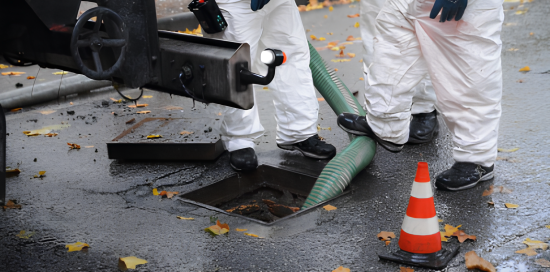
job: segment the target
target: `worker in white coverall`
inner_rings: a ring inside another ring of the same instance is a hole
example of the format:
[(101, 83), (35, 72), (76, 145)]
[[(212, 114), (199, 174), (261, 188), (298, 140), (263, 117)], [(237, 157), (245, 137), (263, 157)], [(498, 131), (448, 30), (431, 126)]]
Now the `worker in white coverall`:
[(374, 59), (369, 71), (368, 78), (370, 85), (366, 117), (346, 113), (338, 117), (339, 126), (350, 133), (370, 136), (386, 149), (399, 153), (407, 139), (411, 114), (410, 109), (414, 93), (413, 89), (422, 79), (427, 72), (430, 76), (435, 90), (437, 101), (436, 106), (452, 135), (454, 145), (453, 156), (456, 162), (450, 169), (438, 174), (435, 185), (438, 189), (461, 190), (473, 187), (481, 181), (492, 179), (497, 152), (498, 127), (501, 114), (502, 81), (500, 32), (504, 17), (502, 4), (503, 0), (387, 0), (376, 19), (377, 34), (374, 40)]
[[(438, 133), (439, 125), (437, 120), (437, 116), (435, 108), (436, 99), (434, 89), (427, 73), (424, 77), (414, 88), (414, 94), (412, 98), (412, 106), (410, 107), (411, 115), (411, 120), (409, 128), (409, 137), (407, 143), (412, 144), (418, 144), (431, 142)], [(375, 22), (378, 14), (384, 4), (385, 0), (363, 0), (360, 2), (361, 22), (361, 34), (364, 50), (363, 61), (365, 84), (365, 98), (368, 103), (370, 96), (370, 85), (368, 80), (369, 68), (372, 64), (374, 60), (374, 51), (373, 42), (377, 32)]]
[[(310, 56), (308, 44), (302, 22), (295, 1), (289, 0), (216, 0), (228, 24), (227, 30), (210, 36), (210, 37), (250, 44), (252, 64), (252, 70), (257, 73), (266, 74), (267, 66), (260, 61), (260, 53), (267, 48), (276, 48), (285, 52), (287, 59), (285, 63), (277, 67), (274, 79), (268, 86), (273, 92), (275, 111), (275, 118), (277, 123), (276, 142), (279, 147), (286, 150), (296, 150), (301, 152), (304, 156), (319, 159), (330, 159), (337, 153), (335, 147), (322, 141), (317, 134), (318, 102), (313, 84), (311, 71), (309, 67)], [(260, 122), (256, 101), (255, 106), (249, 110), (243, 110), (227, 107), (223, 111), (224, 119), (221, 126), (222, 140), (226, 149), (230, 152), (230, 162), (233, 169), (246, 171), (255, 169), (258, 164), (253, 141), (264, 133), (264, 129)]]

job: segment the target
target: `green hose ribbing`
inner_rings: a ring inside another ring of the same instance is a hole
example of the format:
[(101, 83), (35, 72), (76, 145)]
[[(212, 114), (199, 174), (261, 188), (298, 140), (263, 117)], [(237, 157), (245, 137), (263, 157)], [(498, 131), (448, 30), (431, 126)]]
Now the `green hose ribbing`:
[[(313, 188), (301, 209), (308, 208), (342, 193), (354, 177), (370, 163), (376, 152), (376, 143), (370, 138), (363, 136), (359, 137), (353, 136), (350, 144), (333, 158), (322, 171)], [(310, 53), (310, 68), (312, 72), (314, 85), (337, 115), (344, 112), (355, 113), (361, 115), (366, 115), (359, 103), (352, 94), (336, 75), (333, 70), (329, 68), (313, 46), (309, 43)]]

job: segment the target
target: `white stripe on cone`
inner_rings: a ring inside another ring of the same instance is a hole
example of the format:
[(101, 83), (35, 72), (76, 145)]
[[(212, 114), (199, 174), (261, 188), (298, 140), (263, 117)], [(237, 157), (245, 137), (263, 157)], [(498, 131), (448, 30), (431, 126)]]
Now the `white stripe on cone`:
[(401, 229), (406, 232), (413, 235), (431, 235), (439, 232), (439, 225), (437, 216), (430, 218), (422, 219), (410, 217), (405, 215)]
[(429, 198), (433, 196), (433, 190), (432, 192), (431, 182), (418, 182), (414, 181), (412, 187), (411, 196), (417, 198), (421, 199), (425, 198)]

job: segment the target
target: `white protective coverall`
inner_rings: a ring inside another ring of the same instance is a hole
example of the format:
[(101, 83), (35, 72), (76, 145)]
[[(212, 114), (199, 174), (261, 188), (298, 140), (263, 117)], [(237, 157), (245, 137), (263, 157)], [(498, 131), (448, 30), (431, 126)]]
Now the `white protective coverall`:
[[(373, 62), (374, 58), (373, 53), (374, 49), (373, 44), (373, 40), (377, 33), (375, 24), (377, 16), (384, 4), (385, 0), (360, 0), (361, 28), (361, 36), (363, 43), (364, 51), (363, 60), (363, 64), (365, 76), (365, 89), (367, 93), (370, 86), (368, 79), (369, 67)], [(426, 74), (419, 84), (414, 87), (414, 92), (411, 110), (411, 114), (428, 113), (434, 111), (436, 101), (435, 92), (428, 74)], [(368, 94), (365, 94), (365, 98), (368, 99)]]
[(367, 120), (374, 132), (382, 139), (399, 144), (405, 143), (408, 138), (412, 99), (414, 92), (412, 88), (418, 84), (427, 72), (431, 76), (437, 99), (436, 106), (452, 134), (454, 144), (453, 157), (458, 162), (470, 162), (490, 167), (496, 159), (498, 130), (501, 113), (502, 81), (500, 32), (504, 17), (502, 4), (504, 0), (470, 0), (461, 20), (439, 23), (439, 17), (430, 20), (429, 15), (435, 0), (386, 0), (382, 9), (375, 20), (378, 34), (374, 40), (374, 60), (369, 70), (368, 79), (371, 86), (368, 92), (367, 107)]
[[(251, 49), (252, 71), (263, 75), (267, 74), (267, 66), (260, 61), (260, 53), (267, 48), (279, 49), (286, 53), (287, 58), (286, 62), (276, 68), (275, 77), (268, 87), (273, 92), (275, 111), (275, 117), (277, 124), (276, 143), (281, 144), (291, 144), (303, 141), (317, 133), (318, 107), (318, 102), (313, 84), (311, 71), (309, 67), (310, 55), (305, 33), (298, 9), (294, 0), (272, 0), (261, 9), (257, 11), (251, 11), (251, 0), (216, 0), (228, 24), (226, 31), (210, 35), (209, 37), (244, 43), (248, 43)], [(264, 133), (264, 129), (260, 122), (256, 100), (255, 105), (251, 110), (243, 110), (227, 107), (223, 107), (224, 120), (221, 126), (222, 140), (226, 149), (232, 151), (249, 147), (254, 148), (253, 140), (259, 137)], [(260, 89), (264, 86), (255, 86), (255, 89)]]

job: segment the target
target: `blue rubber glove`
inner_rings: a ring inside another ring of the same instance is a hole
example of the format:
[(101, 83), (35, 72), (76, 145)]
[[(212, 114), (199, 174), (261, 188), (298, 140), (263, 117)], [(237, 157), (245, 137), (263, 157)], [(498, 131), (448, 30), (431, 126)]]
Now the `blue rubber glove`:
[(454, 18), (457, 22), (461, 19), (468, 4), (468, 0), (436, 0), (430, 14), (430, 19), (435, 19), (441, 9), (443, 9), (441, 13), (440, 22), (450, 21)]
[(256, 11), (263, 8), (270, 0), (252, 0), (251, 3), (251, 9), (254, 11)]

